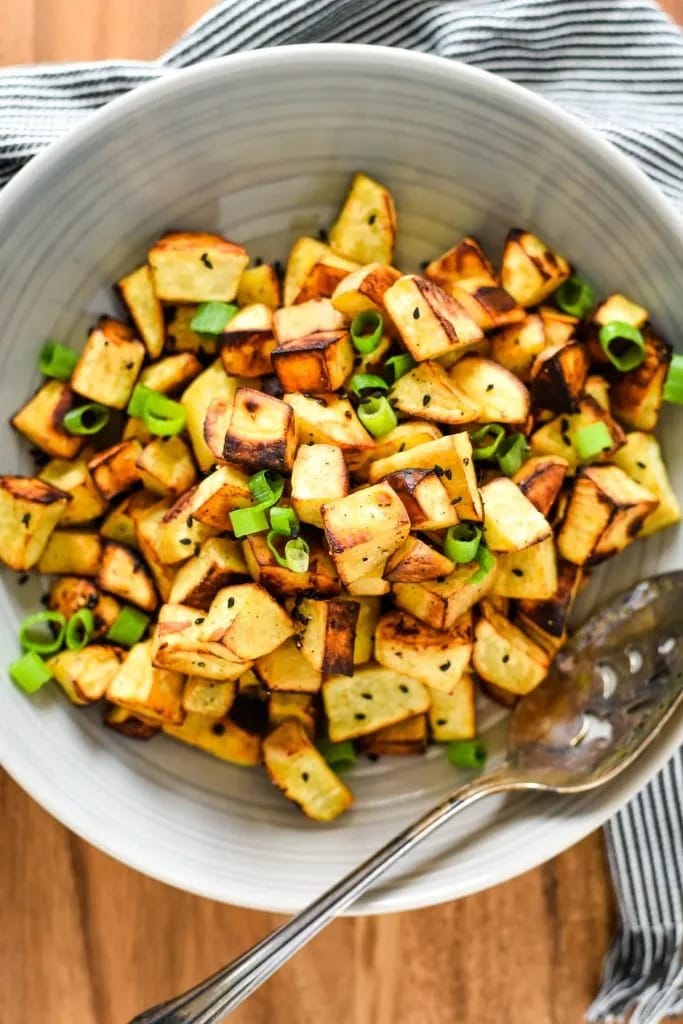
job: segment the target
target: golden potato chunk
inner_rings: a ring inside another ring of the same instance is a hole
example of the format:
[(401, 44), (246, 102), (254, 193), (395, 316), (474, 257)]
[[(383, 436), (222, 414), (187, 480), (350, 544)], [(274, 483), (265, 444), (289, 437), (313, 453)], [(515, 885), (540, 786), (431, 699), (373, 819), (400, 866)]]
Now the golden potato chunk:
[(487, 546), (494, 552), (499, 553), (519, 551), (551, 536), (551, 527), (545, 518), (512, 480), (500, 476), (484, 486), (481, 491), (484, 507), (484, 524)]
[(273, 312), (266, 304), (254, 304), (243, 308), (230, 320), (220, 337), (219, 345), (221, 359), (227, 373), (248, 378), (255, 378), (272, 372), (271, 355), (276, 346), (276, 342), (273, 331)]
[(249, 261), (248, 255), (243, 246), (234, 243), (218, 235), (195, 232), (168, 233), (160, 238), (148, 252), (148, 261), (151, 268), (155, 293), (163, 302), (182, 303), (198, 303), (212, 301), (231, 302), (236, 296), (240, 278)]
[(144, 558), (153, 578), (159, 594), (163, 600), (168, 600), (175, 573), (175, 566), (169, 565), (163, 562), (160, 556), (160, 550), (161, 528), (163, 520), (171, 505), (169, 500), (155, 503), (151, 506), (145, 504), (137, 505), (130, 510), (134, 525), (138, 549)]
[(403, 611), (396, 610), (387, 613), (380, 618), (375, 635), (375, 657), (378, 663), (419, 680), (431, 688), (449, 693), (454, 692), (472, 655), (472, 619), (470, 611), (455, 622), (448, 632), (442, 632), (429, 626)]
[(106, 503), (96, 487), (88, 469), (89, 453), (85, 452), (78, 457), (70, 460), (53, 459), (40, 471), (39, 478), (51, 486), (71, 496), (71, 498), (60, 517), (60, 526), (78, 525), (89, 522), (103, 514), (106, 509)]
[(64, 574), (84, 576), (96, 576), (100, 570), (103, 553), (102, 540), (96, 532), (85, 530), (63, 530), (58, 528), (52, 531), (38, 561), (38, 571), (46, 575), (59, 575)]
[(383, 728), (369, 735), (359, 739), (358, 744), (360, 752), (370, 757), (393, 756), (407, 756), (423, 754), (427, 748), (428, 738), (427, 717), (424, 713)]
[(167, 356), (145, 367), (140, 374), (139, 383), (157, 392), (164, 394), (169, 394), (187, 385), (202, 372), (202, 365), (194, 353), (187, 351)]
[(304, 572), (298, 572), (279, 564), (268, 544), (265, 534), (252, 534), (244, 539), (242, 543), (243, 556), (252, 579), (281, 596), (303, 593), (314, 594), (321, 597), (337, 595), (341, 588), (334, 561), (318, 537), (309, 536), (309, 568)]
[(128, 738), (139, 740), (149, 740), (159, 733), (160, 727), (157, 723), (136, 715), (124, 708), (110, 703), (103, 717), (104, 726)]
[(497, 559), (497, 568), (494, 586), (490, 593), (490, 597), (500, 597), (544, 601), (552, 598), (558, 587), (556, 552), (553, 538), (550, 536), (522, 550), (500, 554)]
[(245, 269), (240, 277), (236, 299), (239, 306), (243, 307), (255, 304), (262, 304), (273, 310), (277, 309), (281, 304), (281, 292), (280, 281), (276, 267), (271, 264), (264, 263)]
[(57, 379), (46, 381), (11, 419), (11, 425), (39, 449), (54, 458), (68, 459), (75, 458), (87, 440), (84, 436), (71, 434), (62, 427), (65, 414), (82, 403), (67, 384)]
[[(543, 601), (524, 599), (519, 601), (516, 620), (522, 629), (534, 638), (539, 637), (549, 637), (556, 641), (563, 641), (566, 636), (568, 619), (583, 580), (583, 569), (561, 559), (557, 563), (557, 589), (552, 597)], [(545, 638), (539, 643), (545, 649), (549, 649)], [(536, 630), (534, 634), (529, 630), (530, 625)]]
[(210, 641), (200, 635), (201, 628), (206, 619), (206, 611), (181, 604), (166, 603), (159, 610), (158, 619), (152, 638), (152, 657), (154, 665), (187, 674), (197, 678), (219, 681), (231, 681), (239, 678), (254, 662), (237, 658), (220, 643)]
[(286, 308), (295, 304), (302, 290), (304, 283), (312, 270), (321, 260), (329, 257), (336, 258), (329, 245), (318, 239), (307, 236), (303, 236), (296, 240), (289, 253), (285, 271), (283, 291), (283, 303)]
[(195, 518), (192, 512), (194, 501), (194, 488), (187, 492), (169, 509), (165, 512), (158, 526), (158, 536), (156, 542), (156, 551), (161, 562), (167, 565), (173, 565), (197, 554), (201, 545), (218, 531)]
[(227, 375), (221, 361), (217, 360), (194, 380), (184, 392), (180, 400), (186, 411), (186, 429), (190, 438), (195, 458), (200, 469), (205, 472), (215, 464), (217, 458), (208, 445), (205, 436), (205, 421), (208, 410), (212, 402), (219, 399), (223, 401), (225, 412), (229, 415), (237, 389), (240, 385), (240, 380)]
[(354, 351), (347, 329), (329, 332), (320, 332), (291, 340), (275, 348), (272, 354), (273, 365), (284, 391), (322, 392), (338, 390), (354, 369)]
[(308, 736), (314, 738), (316, 729), (316, 710), (313, 696), (307, 693), (274, 691), (270, 693), (268, 704), (268, 721), (270, 728), (274, 729), (286, 721), (292, 719), (299, 722)]
[(373, 262), (347, 274), (339, 282), (331, 298), (333, 306), (350, 321), (360, 313), (370, 310), (385, 313), (383, 297), (387, 289), (401, 276), (399, 271), (389, 265)]
[(331, 251), (320, 254), (318, 259), (311, 267), (303, 279), (299, 290), (293, 300), (295, 304), (303, 303), (308, 301), (331, 297), (339, 283), (347, 276), (358, 268), (358, 264), (335, 254)]
[(139, 491), (123, 499), (118, 505), (114, 506), (104, 520), (100, 528), (101, 536), (133, 548), (139, 549), (134, 513), (140, 513), (158, 503), (158, 497), (145, 491)]
[(109, 701), (147, 719), (160, 724), (178, 724), (183, 721), (184, 714), (181, 703), (184, 684), (184, 677), (178, 673), (155, 667), (152, 662), (152, 644), (150, 640), (134, 645), (116, 674), (107, 687), (106, 696)]
[(182, 707), (187, 714), (198, 714), (213, 718), (223, 718), (229, 711), (236, 697), (238, 688), (237, 680), (219, 681), (208, 680), (200, 677), (192, 676), (186, 680), (182, 698)]
[(165, 326), (162, 306), (154, 289), (152, 273), (148, 264), (144, 264), (118, 281), (118, 288), (151, 359), (157, 359), (163, 350), (165, 338)]
[(145, 357), (145, 346), (136, 337), (131, 328), (113, 319), (104, 317), (91, 332), (71, 377), (71, 386), (76, 393), (94, 402), (118, 409), (124, 409), (130, 398)]
[(349, 399), (338, 397), (335, 393), (318, 394), (313, 397), (297, 393), (284, 394), (284, 401), (293, 409), (300, 444), (335, 444), (345, 453), (356, 455), (374, 449), (374, 440), (362, 425)]
[(229, 717), (217, 718), (192, 712), (186, 714), (184, 721), (177, 725), (164, 725), (163, 730), (166, 735), (197, 748), (214, 757), (232, 764), (245, 767), (255, 766), (261, 763), (261, 737), (239, 726)]
[(385, 479), (402, 501), (410, 518), (411, 529), (430, 530), (445, 529), (458, 522), (458, 514), (442, 482), (442, 478), (432, 469), (406, 469), (389, 474)]
[(217, 352), (217, 336), (200, 333), (193, 330), (191, 326), (198, 309), (197, 305), (187, 305), (181, 304), (174, 307), (173, 313), (166, 328), (166, 346), (169, 351), (176, 353), (187, 353), (199, 355), (215, 356)]
[(381, 597), (371, 595), (367, 596), (352, 596), (342, 595), (339, 600), (349, 600), (359, 605), (359, 613), (356, 625), (353, 658), (354, 665), (362, 665), (373, 659), (375, 630), (381, 611)]
[(337, 253), (360, 264), (378, 262), (390, 264), (392, 260), (397, 227), (396, 215), (392, 195), (388, 189), (365, 174), (357, 173), (353, 178), (350, 189), (339, 215), (329, 232), (330, 247)]
[(384, 292), (384, 305), (406, 348), (417, 362), (433, 359), (446, 355), (461, 354), (483, 338), (482, 331), (462, 306), (431, 281), (416, 275), (404, 275)]
[(101, 699), (105, 694), (110, 684), (119, 672), (125, 654), (121, 649), (107, 645), (91, 644), (81, 650), (64, 649), (47, 660), (47, 666), (71, 702), (77, 705), (85, 705)]
[(527, 460), (512, 479), (524, 495), (544, 517), (548, 517), (558, 497), (566, 477), (569, 466), (568, 459), (556, 455), (535, 456)]
[(672, 356), (672, 351), (669, 345), (652, 333), (645, 331), (645, 361), (633, 370), (619, 375), (610, 388), (611, 409), (614, 416), (628, 428), (645, 431), (653, 431), (656, 427), (663, 402), (664, 386)]
[(249, 574), (240, 543), (234, 540), (222, 537), (213, 537), (204, 542), (195, 556), (188, 559), (178, 570), (173, 580), (168, 597), (171, 603), (184, 604), (207, 611), (217, 592), (230, 584), (244, 580)]
[(291, 615), (297, 631), (301, 653), (311, 666), (324, 675), (354, 675), (354, 661), (355, 638), (360, 609), (359, 603), (351, 600), (317, 600), (306, 598), (297, 600)]
[(538, 314), (526, 314), (524, 320), (497, 331), (491, 339), (491, 356), (494, 361), (524, 381), (528, 380), (534, 360), (546, 348), (546, 333), (542, 317)]
[(96, 570), (96, 582), (102, 589), (122, 598), (148, 612), (152, 612), (156, 609), (158, 601), (153, 581), (138, 553), (126, 548), (122, 545), (108, 541), (103, 544)]
[(432, 738), (436, 742), (447, 742), (465, 739), (472, 739), (476, 737), (476, 694), (473, 676), (469, 669), (465, 669), (452, 693), (446, 693), (440, 690), (429, 688), (431, 703), (428, 715)]
[(232, 658), (251, 662), (274, 650), (294, 634), (294, 626), (288, 614), (264, 588), (254, 583), (245, 583), (227, 587), (218, 592), (213, 601), (199, 632), (201, 638), (223, 646)]
[(580, 322), (579, 318), (562, 312), (557, 308), (550, 306), (541, 306), (538, 311), (544, 328), (547, 348), (563, 344), (566, 344), (574, 338), (578, 326)]
[(456, 567), (447, 577), (436, 580), (428, 580), (416, 583), (395, 583), (392, 588), (396, 605), (424, 623), (438, 630), (449, 630), (483, 597), (493, 588), (495, 577), (495, 570), (491, 569), (482, 580), (473, 583), (472, 577), (479, 571), (478, 563), (473, 561)]
[(520, 380), (512, 373), (492, 360), (476, 355), (467, 355), (458, 361), (450, 371), (450, 378), (455, 386), (465, 397), (474, 411), (473, 419), (483, 423), (523, 424), (528, 418), (530, 407), (530, 398), (528, 390)]
[(393, 583), (405, 583), (426, 581), (448, 576), (454, 569), (454, 563), (440, 552), (425, 542), (411, 534), (401, 546), (387, 560), (384, 577)]
[(522, 307), (534, 306), (542, 302), (564, 282), (571, 275), (571, 266), (564, 258), (552, 250), (531, 232), (515, 228), (509, 231), (505, 244), (502, 258), (501, 277), (501, 285)]
[(425, 271), (425, 276), (443, 288), (463, 280), (470, 280), (480, 278), (494, 279), (494, 270), (491, 263), (478, 240), (471, 236), (466, 236), (457, 244), (436, 259), (430, 262)]
[(531, 368), (530, 375), (532, 399), (536, 407), (563, 412), (574, 411), (583, 392), (590, 364), (590, 359), (586, 348), (581, 342), (571, 342), (546, 349), (537, 356)]
[(132, 439), (122, 441), (92, 456), (88, 463), (88, 469), (99, 492), (105, 500), (109, 501), (140, 483), (141, 475), (137, 463), (143, 452), (143, 446), (138, 440)]
[(113, 597), (107, 594), (102, 594), (91, 580), (76, 576), (62, 575), (51, 586), (48, 598), (48, 606), (50, 610), (61, 612), (67, 620), (76, 612), (85, 607), (93, 613), (94, 627), (93, 640), (103, 637), (116, 620), (121, 609), (119, 602)]
[(426, 687), (414, 678), (377, 665), (367, 665), (358, 669), (353, 677), (337, 676), (327, 680), (322, 687), (323, 701), (328, 720), (329, 738), (335, 742), (362, 736), (429, 710), (430, 698)]
[(495, 686), (515, 694), (524, 695), (539, 685), (546, 676), (550, 661), (549, 656), (520, 630), (492, 608), (487, 601), (482, 607), (484, 614), (475, 625), (475, 639), (473, 655), (473, 667), (480, 677)]
[(271, 693), (279, 691), (302, 693), (314, 693), (319, 691), (322, 683), (322, 673), (319, 668), (314, 667), (301, 651), (295, 639), (291, 637), (279, 647), (258, 659), (253, 670)]
[(349, 490), (349, 477), (342, 450), (337, 445), (313, 444), (299, 446), (292, 469), (291, 482), (291, 497), (292, 505), (300, 521), (322, 528), (323, 524), (321, 509), (322, 504), (346, 496)]
[(352, 583), (379, 567), (383, 568), (387, 558), (407, 537), (410, 531), (410, 519), (403, 504), (398, 496), (388, 484), (381, 483), (357, 491), (345, 497), (337, 499), (322, 506), (322, 514), (326, 539), (340, 578), (346, 584)]
[(332, 770), (309, 738), (301, 722), (291, 719), (278, 726), (263, 742), (263, 760), (270, 779), (281, 791), (285, 797), (298, 805), (306, 816), (316, 821), (325, 822), (331, 821), (345, 811), (353, 802), (352, 794)]
[(484, 276), (472, 279), (463, 279), (456, 283), (442, 285), (443, 290), (456, 300), (483, 331), (489, 331), (522, 322), (525, 317), (525, 310), (502, 288), (498, 285), (493, 277)]
[(666, 469), (657, 440), (651, 435), (637, 430), (626, 435), (624, 445), (613, 456), (614, 461), (629, 477), (656, 497), (659, 503), (656, 509), (647, 517), (640, 531), (640, 536), (646, 536), (680, 521), (681, 515), (680, 505), (669, 481)]
[(428, 442), (442, 437), (442, 432), (435, 424), (420, 420), (409, 420), (401, 423), (385, 435), (376, 441), (373, 447), (362, 452), (348, 456), (349, 464), (355, 475), (364, 480), (369, 476), (371, 463), (406, 451)]
[(230, 421), (224, 447), (224, 458), (229, 461), (287, 472), (291, 471), (297, 446), (297, 438), (294, 414), (290, 406), (285, 402), (253, 389), (239, 387), (236, 392)]
[(162, 496), (174, 496), (181, 495), (196, 482), (197, 473), (190, 449), (184, 440), (178, 436), (157, 437), (144, 446), (137, 459), (136, 465), (141, 481), (146, 489)]
[(400, 378), (391, 388), (390, 398), (394, 407), (407, 416), (419, 416), (427, 420), (458, 426), (477, 421), (478, 415), (478, 406), (455, 384), (441, 364), (428, 360), (419, 364)]

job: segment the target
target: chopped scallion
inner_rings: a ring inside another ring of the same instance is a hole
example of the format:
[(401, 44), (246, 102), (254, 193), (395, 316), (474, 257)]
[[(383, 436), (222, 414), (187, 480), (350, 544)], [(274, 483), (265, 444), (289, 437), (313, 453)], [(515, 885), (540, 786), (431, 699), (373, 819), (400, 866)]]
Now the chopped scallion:
[(663, 396), (665, 401), (677, 404), (683, 404), (683, 355), (674, 354), (670, 363), (665, 382)]
[(474, 560), (481, 540), (482, 533), (480, 528), (470, 523), (461, 523), (448, 529), (444, 545), (443, 552), (446, 557), (458, 564), (465, 564)]
[(354, 375), (349, 382), (349, 388), (352, 393), (360, 397), (363, 391), (370, 390), (380, 390), (387, 391), (389, 386), (383, 378), (374, 374), (359, 373)]
[(280, 506), (273, 506), (270, 511), (270, 525), (272, 530), (279, 535), (290, 537), (297, 537), (299, 532), (299, 520), (293, 508)]
[(95, 434), (102, 430), (108, 422), (110, 414), (109, 409), (98, 403), (90, 403), (67, 411), (63, 417), (62, 424), (66, 431), (74, 435), (90, 435)]
[(327, 763), (335, 772), (340, 773), (350, 769), (357, 763), (357, 757), (352, 741), (348, 740), (335, 743), (324, 736), (318, 740), (318, 748)]
[(446, 748), (446, 752), (448, 760), (453, 766), (458, 767), (475, 769), (482, 768), (486, 761), (487, 757), (487, 752), (483, 743), (479, 740), (459, 740), (450, 742)]
[(412, 357), (408, 353), (404, 353), (390, 357), (385, 362), (385, 366), (390, 372), (392, 380), (396, 381), (406, 374), (415, 366), (415, 362)]
[(52, 654), (59, 650), (63, 645), (66, 626), (66, 618), (61, 612), (45, 610), (29, 614), (24, 618), (20, 625), (19, 638), (22, 648), (27, 651), (33, 651), (40, 654)]
[(495, 566), (496, 560), (494, 556), (485, 544), (480, 541), (474, 560), (478, 563), (479, 567), (469, 578), (467, 582), (473, 584), (478, 584), (484, 580)]
[(611, 449), (614, 443), (609, 430), (604, 422), (600, 421), (585, 426), (576, 431), (574, 435), (574, 447), (580, 459), (589, 460)]
[(645, 360), (645, 342), (642, 332), (637, 328), (625, 322), (619, 321), (612, 321), (599, 328), (599, 344), (610, 361), (620, 372), (627, 372), (639, 366)]
[(69, 619), (66, 626), (65, 637), (66, 646), (72, 650), (78, 650), (83, 648), (89, 643), (92, 638), (95, 628), (94, 616), (91, 610), (85, 607), (75, 612)]
[(35, 693), (47, 682), (52, 678), (52, 674), (39, 654), (34, 651), (29, 651), (9, 665), (9, 674), (14, 683), (26, 693)]
[(378, 438), (383, 436), (397, 426), (397, 417), (387, 398), (381, 395), (381, 397), (365, 399), (358, 407), (358, 415), (363, 425), (373, 437)]
[(267, 544), (270, 551), (279, 566), (296, 573), (304, 573), (309, 569), (310, 555), (308, 543), (302, 538), (291, 539), (286, 542), (284, 548), (284, 554), (280, 554), (276, 546), (277, 539), (283, 536), (272, 529), (267, 536)]
[(506, 438), (500, 443), (496, 454), (501, 471), (508, 476), (512, 476), (520, 469), (526, 458), (528, 453), (528, 446), (527, 441), (524, 435), (520, 433), (515, 433)]
[(219, 335), (238, 311), (238, 306), (218, 301), (207, 301), (199, 304), (190, 325), (191, 330), (201, 334)]
[(589, 283), (576, 274), (563, 283), (557, 290), (554, 296), (556, 304), (562, 312), (583, 319), (595, 306), (595, 292)]
[(124, 606), (106, 634), (106, 639), (116, 644), (129, 648), (142, 639), (150, 622), (150, 617), (134, 607)]
[(383, 331), (383, 316), (376, 310), (364, 310), (354, 317), (350, 326), (351, 339), (356, 350), (362, 354), (367, 355), (374, 351), (381, 343)]
[(44, 376), (62, 380), (69, 380), (78, 361), (78, 355), (66, 346), (57, 342), (47, 342), (43, 347), (40, 355), (39, 364), (40, 371)]
[(505, 436), (505, 430), (503, 426), (495, 423), (485, 425), (473, 432), (470, 436), (473, 447), (473, 458), (478, 461), (489, 459), (495, 455), (499, 448)]

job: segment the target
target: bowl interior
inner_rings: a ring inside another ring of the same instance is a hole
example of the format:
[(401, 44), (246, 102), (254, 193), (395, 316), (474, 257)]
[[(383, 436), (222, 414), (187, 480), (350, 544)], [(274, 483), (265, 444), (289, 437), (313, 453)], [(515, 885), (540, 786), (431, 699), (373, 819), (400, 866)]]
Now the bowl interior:
[[(678, 281), (683, 255), (680, 227), (665, 201), (624, 159), (546, 103), (489, 75), (433, 58), (376, 48), (331, 46), (290, 48), (236, 57), (177, 74), (109, 107), (21, 174), (0, 199), (0, 402), (9, 415), (37, 383), (37, 351), (47, 337), (82, 343), (88, 326), (101, 313), (121, 311), (110, 284), (141, 261), (148, 244), (167, 228), (213, 228), (247, 244), (251, 257), (283, 260), (294, 237), (329, 225), (354, 169), (364, 169), (392, 187), (399, 212), (398, 266), (413, 270), (466, 233), (475, 233), (496, 257), (509, 226), (529, 226), (565, 254), (601, 291), (622, 290), (650, 309), (657, 324), (673, 342), (683, 314), (683, 298)], [(262, 773), (234, 768), (162, 738), (148, 744), (129, 742), (103, 729), (97, 710), (79, 711), (50, 691), (29, 700), (9, 685), (0, 690), (3, 720), (2, 754), (8, 769), (28, 791), (64, 822), (116, 857), (178, 886), (235, 903), (280, 910), (297, 909), (454, 785), (455, 773), (434, 750), (425, 759), (389, 759), (359, 766), (349, 779), (358, 799), (352, 813), (324, 830), (306, 821), (269, 786)], [(470, 813), (452, 834), (435, 839), (358, 907), (363, 911), (409, 908), (470, 892), (521, 871), (570, 844), (602, 821), (671, 753), (681, 729), (673, 725), (644, 762), (606, 792), (560, 803), (530, 797), (512, 804), (492, 801)], [(642, 576), (683, 565), (683, 548), (675, 530), (635, 547), (596, 575), (587, 597), (590, 605)], [(0, 599), (3, 662), (16, 654), (17, 621), (39, 600), (38, 584), (20, 585), (5, 572)], [(683, 494), (683, 460), (675, 449), (683, 413), (667, 408), (660, 433), (675, 489)], [(3, 470), (31, 471), (24, 447), (5, 423), (2, 428)], [(491, 752), (499, 757), (504, 743), (503, 715), (493, 704), (482, 705), (482, 727)]]

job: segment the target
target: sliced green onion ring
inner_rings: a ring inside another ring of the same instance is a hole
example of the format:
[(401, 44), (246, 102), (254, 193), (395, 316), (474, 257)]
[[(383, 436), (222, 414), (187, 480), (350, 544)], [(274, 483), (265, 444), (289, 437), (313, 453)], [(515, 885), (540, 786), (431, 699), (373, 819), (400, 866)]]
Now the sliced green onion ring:
[(29, 651), (9, 665), (9, 675), (13, 682), (23, 691), (30, 694), (38, 691), (47, 682), (52, 678), (52, 674), (39, 654), (34, 651)]
[(238, 306), (218, 301), (207, 301), (199, 304), (190, 325), (191, 330), (201, 334), (219, 335), (238, 311)]
[(473, 432), (470, 436), (473, 447), (473, 458), (478, 461), (489, 459), (495, 455), (499, 448), (505, 436), (505, 430), (503, 426), (495, 423), (485, 425)]
[(528, 452), (528, 444), (525, 436), (521, 433), (515, 433), (506, 438), (499, 444), (497, 452), (498, 463), (502, 472), (508, 476), (514, 475), (520, 468), (526, 459)]
[(335, 743), (324, 736), (318, 740), (318, 748), (321, 754), (327, 763), (335, 772), (340, 773), (350, 769), (357, 763), (357, 757), (352, 741), (348, 740)]
[(349, 390), (359, 398), (364, 390), (380, 390), (387, 391), (389, 386), (383, 378), (377, 375), (373, 374), (358, 373), (353, 376), (349, 383)]
[(383, 333), (383, 317), (377, 310), (364, 310), (355, 316), (352, 321), (350, 327), (351, 340), (357, 351), (365, 355), (370, 354), (380, 345)]
[(79, 359), (78, 354), (59, 342), (47, 342), (43, 347), (39, 360), (39, 370), (44, 376), (62, 380), (69, 380)]
[(600, 421), (585, 426), (576, 431), (573, 439), (576, 452), (581, 460), (588, 460), (611, 449), (614, 443), (608, 428), (604, 422)]
[(67, 411), (63, 417), (62, 424), (66, 431), (74, 435), (90, 435), (98, 433), (107, 425), (110, 415), (109, 409), (98, 403), (90, 403)]
[(267, 470), (261, 470), (250, 477), (248, 483), (251, 494), (256, 504), (265, 508), (271, 507), (282, 497), (284, 486), (284, 479), (277, 471)]
[(412, 356), (407, 353), (403, 353), (391, 357), (385, 361), (385, 367), (389, 369), (391, 377), (394, 382), (399, 379), (412, 369), (416, 365)]
[(296, 573), (304, 573), (308, 570), (310, 562), (309, 544), (302, 538), (289, 539), (284, 546), (284, 555), (281, 555), (276, 546), (276, 540), (282, 536), (272, 529), (267, 536), (267, 545), (278, 565)]
[(186, 411), (184, 405), (154, 391), (152, 397), (150, 397), (142, 413), (142, 419), (146, 427), (152, 434), (160, 436), (169, 436), (177, 434), (183, 430), (186, 420)]
[(444, 545), (443, 552), (446, 557), (458, 564), (465, 564), (474, 560), (481, 541), (482, 532), (479, 527), (471, 523), (461, 523), (449, 528)]
[(233, 531), (237, 539), (256, 533), (263, 532), (269, 529), (269, 522), (265, 510), (260, 506), (256, 505), (230, 511), (229, 516)]
[(495, 557), (484, 543), (480, 542), (479, 546), (475, 555), (475, 561), (479, 564), (479, 569), (474, 572), (467, 582), (473, 584), (477, 584), (483, 581), (488, 575), (491, 570), (495, 567), (496, 561)]
[[(66, 618), (61, 612), (45, 610), (29, 614), (20, 624), (19, 638), (22, 649), (40, 654), (52, 654), (59, 650), (63, 645), (66, 626)], [(57, 633), (51, 627), (57, 627)]]
[(567, 280), (556, 291), (554, 297), (556, 304), (562, 312), (583, 319), (594, 308), (596, 296), (594, 290), (588, 282), (576, 274)]
[(598, 337), (601, 348), (614, 366), (622, 372), (627, 372), (642, 364), (645, 359), (645, 342), (642, 332), (637, 328), (625, 322), (619, 321), (611, 321), (600, 328)]
[(106, 639), (121, 646), (131, 647), (143, 638), (150, 621), (150, 617), (134, 607), (124, 606), (106, 634)]
[(79, 650), (85, 647), (91, 640), (95, 630), (95, 625), (93, 613), (90, 609), (84, 607), (75, 612), (69, 619), (66, 626), (65, 637), (65, 642), (68, 649), (75, 650)]
[(375, 438), (381, 437), (396, 427), (398, 422), (396, 415), (388, 400), (384, 395), (376, 398), (372, 397), (364, 400), (358, 407), (358, 416), (366, 430)]
[(160, 393), (142, 384), (137, 384), (134, 388), (128, 403), (126, 411), (128, 415), (135, 418), (142, 419), (144, 413), (148, 403), (152, 397)]
[(667, 374), (664, 387), (663, 397), (665, 401), (677, 404), (683, 404), (683, 355), (678, 354), (674, 354), (671, 360)]
[(446, 753), (449, 763), (456, 767), (478, 769), (483, 767), (487, 758), (486, 746), (479, 739), (472, 740), (459, 740), (450, 742), (447, 746)]
[(288, 537), (297, 537), (298, 535), (300, 526), (298, 518), (293, 508), (281, 506), (273, 506), (270, 511), (270, 524), (272, 531), (280, 535)]

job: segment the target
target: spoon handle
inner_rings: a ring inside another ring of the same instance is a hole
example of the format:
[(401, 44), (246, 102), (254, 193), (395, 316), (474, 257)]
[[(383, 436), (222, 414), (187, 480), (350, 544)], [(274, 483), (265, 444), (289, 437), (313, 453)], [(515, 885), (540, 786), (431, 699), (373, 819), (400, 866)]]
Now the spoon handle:
[(425, 838), (463, 809), (483, 797), (514, 788), (514, 782), (501, 769), (489, 773), (458, 789), (444, 801), (402, 832), (293, 918), (266, 937), (237, 959), (186, 993), (144, 1012), (132, 1020), (129, 1024), (218, 1024), (331, 921), (360, 897), (381, 875)]

